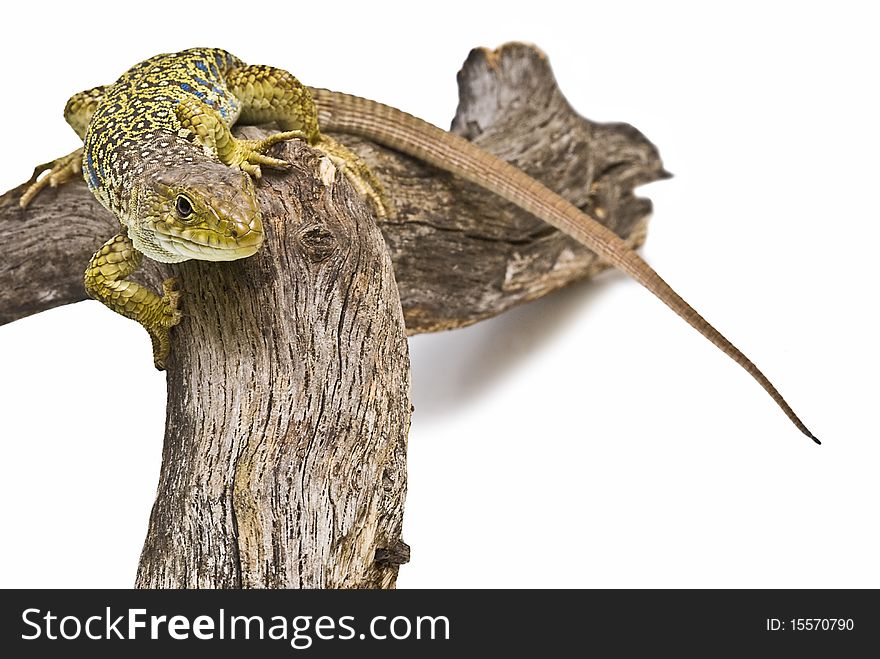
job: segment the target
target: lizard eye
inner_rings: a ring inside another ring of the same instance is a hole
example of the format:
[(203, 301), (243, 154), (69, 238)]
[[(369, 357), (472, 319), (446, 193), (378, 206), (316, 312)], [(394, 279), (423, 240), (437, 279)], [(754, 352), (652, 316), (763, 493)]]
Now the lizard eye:
[(193, 214), (194, 211), (192, 203), (186, 196), (181, 194), (176, 197), (175, 210), (179, 218), (183, 220), (189, 219)]

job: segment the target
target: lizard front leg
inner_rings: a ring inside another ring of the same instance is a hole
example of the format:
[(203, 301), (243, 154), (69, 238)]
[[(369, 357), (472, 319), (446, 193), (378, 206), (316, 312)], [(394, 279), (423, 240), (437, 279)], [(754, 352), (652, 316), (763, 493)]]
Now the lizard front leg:
[(261, 166), (285, 169), (290, 166), (286, 161), (265, 155), (266, 151), (274, 144), (291, 139), (306, 139), (306, 134), (298, 129), (274, 134), (262, 140), (243, 140), (234, 137), (218, 112), (204, 103), (193, 98), (189, 98), (182, 101), (174, 108), (182, 127), (193, 132), (198, 142), (208, 151), (218, 157), (221, 162), (232, 167), (239, 167), (255, 178), (261, 178)]
[[(71, 153), (53, 161), (36, 167), (30, 181), (30, 185), (19, 200), (20, 207), (26, 208), (35, 197), (46, 187), (56, 187), (63, 184), (80, 175), (82, 170), (83, 149), (79, 148)], [(65, 107), (64, 114), (65, 119), (81, 139), (84, 139), (87, 128), (96, 108), (104, 96), (105, 87), (99, 86), (76, 94), (69, 99)], [(40, 176), (48, 170), (47, 174)]]
[(269, 66), (252, 65), (232, 69), (225, 74), (227, 87), (241, 104), (240, 122), (250, 124), (278, 122), (284, 131), (302, 131), (308, 143), (324, 153), (343, 173), (360, 194), (368, 198), (373, 204), (380, 219), (387, 218), (391, 207), (380, 181), (362, 160), (341, 143), (321, 134), (318, 123), (317, 110), (309, 90), (287, 71)]
[(163, 370), (170, 349), (169, 330), (180, 322), (181, 313), (179, 309), (180, 295), (175, 278), (166, 279), (163, 283), (163, 293), (161, 297), (145, 287), (126, 278), (140, 267), (143, 255), (134, 248), (130, 239), (125, 235), (119, 234), (107, 241), (93, 256), (86, 270), (84, 280), (86, 290), (90, 296), (100, 301), (114, 311), (139, 322), (148, 332), (152, 341), (154, 363), (157, 369)]

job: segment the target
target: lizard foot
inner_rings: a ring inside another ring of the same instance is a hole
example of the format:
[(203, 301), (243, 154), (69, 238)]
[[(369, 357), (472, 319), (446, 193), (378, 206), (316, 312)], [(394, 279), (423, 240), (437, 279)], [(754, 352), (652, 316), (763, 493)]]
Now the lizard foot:
[(259, 179), (262, 175), (261, 166), (283, 169), (290, 166), (286, 161), (265, 155), (269, 148), (280, 142), (293, 139), (307, 139), (308, 135), (303, 130), (293, 130), (276, 133), (262, 140), (239, 139), (232, 136), (229, 127), (224, 122), (217, 111), (200, 101), (189, 97), (175, 106), (175, 111), (183, 130), (190, 131), (195, 134), (197, 142), (216, 155), (223, 164), (232, 167), (239, 167), (255, 179)]
[(170, 329), (181, 322), (182, 315), (180, 304), (182, 295), (176, 278), (168, 278), (163, 281), (163, 295), (160, 302), (160, 314), (154, 323), (145, 325), (152, 339), (154, 362), (155, 367), (159, 370), (164, 370), (166, 360), (170, 351)]
[(391, 214), (392, 207), (381, 183), (366, 163), (346, 147), (335, 140), (326, 136), (321, 136), (320, 141), (313, 146), (325, 154), (329, 159), (345, 176), (358, 192), (371, 201), (379, 220), (387, 219)]
[(30, 185), (20, 198), (19, 203), (22, 208), (26, 208), (35, 197), (46, 187), (57, 187), (81, 174), (83, 149), (81, 148), (65, 156), (48, 163), (43, 164), (36, 167), (31, 178), (28, 182)]
[(290, 167), (289, 163), (283, 160), (265, 155), (267, 150), (275, 144), (292, 139), (308, 139), (304, 132), (295, 130), (276, 133), (262, 140), (234, 140), (233, 156), (228, 164), (237, 165), (255, 179), (260, 179), (262, 175), (261, 166), (279, 169), (286, 169)]

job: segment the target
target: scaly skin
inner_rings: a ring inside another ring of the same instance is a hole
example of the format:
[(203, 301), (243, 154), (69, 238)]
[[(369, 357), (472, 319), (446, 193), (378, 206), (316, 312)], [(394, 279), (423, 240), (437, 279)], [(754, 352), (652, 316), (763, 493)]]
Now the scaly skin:
[[(137, 65), (112, 86), (86, 91), (70, 99), (65, 115), (78, 134), (85, 125), (82, 170), (87, 182), (100, 201), (118, 216), (131, 241), (121, 235), (109, 241), (93, 259), (86, 276), (87, 291), (115, 310), (142, 322), (153, 338), (157, 366), (161, 366), (166, 355), (168, 330), (179, 319), (173, 282), (168, 282), (162, 298), (124, 280), (138, 265), (139, 251), (157, 260), (172, 262), (193, 258), (218, 261), (247, 257), (259, 248), (262, 236), (259, 211), (249, 177), (259, 178), (262, 166), (278, 167), (286, 164), (265, 155), (266, 148), (283, 139), (301, 138), (325, 152), (344, 171), (355, 187), (374, 202), (379, 217), (385, 216), (387, 205), (381, 186), (367, 167), (343, 146), (321, 135), (318, 127), (364, 136), (480, 185), (580, 241), (607, 262), (633, 277), (757, 380), (801, 432), (818, 442), (766, 376), (738, 349), (702, 317), (614, 233), (528, 175), (461, 138), (389, 106), (353, 96), (304, 87), (287, 71), (263, 66), (247, 66), (224, 50), (195, 49), (172, 55), (160, 55)], [(280, 122), (283, 132), (259, 143), (234, 139), (228, 129), (238, 119), (247, 123)], [(49, 175), (36, 181), (21, 199), (24, 206), (42, 187), (61, 184), (76, 172), (75, 153), (55, 162)], [(191, 215), (180, 212), (182, 196)]]

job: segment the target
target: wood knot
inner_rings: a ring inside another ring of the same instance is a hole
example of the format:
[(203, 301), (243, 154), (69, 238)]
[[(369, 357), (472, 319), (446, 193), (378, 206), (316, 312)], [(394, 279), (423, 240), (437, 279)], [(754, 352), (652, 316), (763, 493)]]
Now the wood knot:
[(410, 558), (410, 546), (398, 538), (390, 547), (377, 549), (375, 555), (375, 563), (380, 567), (384, 568), (401, 565), (409, 562)]
[(338, 242), (334, 234), (326, 227), (322, 225), (314, 225), (303, 229), (300, 233), (300, 240), (307, 258), (313, 262), (321, 262), (332, 256), (338, 247)]

